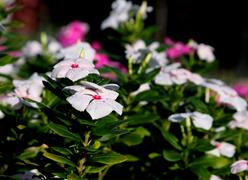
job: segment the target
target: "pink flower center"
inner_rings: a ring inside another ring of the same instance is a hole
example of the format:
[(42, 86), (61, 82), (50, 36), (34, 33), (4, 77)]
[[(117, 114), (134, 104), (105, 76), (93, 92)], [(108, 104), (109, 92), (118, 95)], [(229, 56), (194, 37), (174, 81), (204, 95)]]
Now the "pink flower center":
[(215, 144), (216, 149), (217, 148), (220, 148), (221, 147), (221, 143), (219, 143)]
[(71, 68), (78, 68), (80, 66), (78, 64), (74, 63), (75, 64), (71, 64)]
[(103, 98), (99, 95), (94, 95), (92, 96), (94, 100), (99, 100)]

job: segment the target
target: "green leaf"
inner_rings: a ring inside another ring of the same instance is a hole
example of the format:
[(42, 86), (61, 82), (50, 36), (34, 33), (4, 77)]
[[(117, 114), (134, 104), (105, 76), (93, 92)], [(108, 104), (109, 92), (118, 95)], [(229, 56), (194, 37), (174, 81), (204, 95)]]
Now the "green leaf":
[(22, 160), (26, 160), (31, 158), (35, 158), (40, 151), (41, 148), (39, 147), (30, 147), (26, 149), (25, 148), (24, 152), (19, 155), (18, 158)]
[(66, 164), (72, 166), (72, 167), (76, 167), (76, 165), (71, 161), (61, 156), (46, 152), (42, 154), (44, 155), (43, 156), (54, 161), (62, 164)]
[(94, 173), (98, 173), (102, 172), (106, 167), (107, 169), (107, 166), (97, 167), (93, 166), (89, 166), (86, 168), (86, 172), (91, 174)]
[(51, 149), (64, 155), (72, 155), (73, 154), (69, 149), (60, 147), (51, 147)]
[(151, 159), (153, 159), (161, 156), (161, 154), (154, 152), (152, 153), (151, 153), (147, 156)]
[(230, 164), (230, 160), (224, 157), (205, 156), (203, 157), (198, 158), (191, 163), (190, 162), (189, 167), (195, 167), (199, 166), (206, 167), (214, 167), (212, 168), (218, 169), (222, 168)]
[(50, 123), (48, 124), (48, 128), (49, 128), (57, 134), (63, 137), (79, 142), (81, 142), (81, 138), (80, 135), (73, 133), (69, 131), (68, 131), (66, 127), (58, 124)]
[(143, 138), (146, 136), (150, 136), (151, 135), (149, 131), (146, 129), (142, 127), (139, 127), (133, 132), (123, 136), (120, 140), (122, 142), (128, 146), (132, 146), (137, 145), (143, 142)]
[(164, 160), (165, 159), (168, 161), (175, 162), (181, 160), (181, 154), (175, 151), (169, 150), (171, 151), (168, 151), (164, 150), (163, 153)]
[(160, 127), (158, 127), (160, 130), (165, 140), (170, 143), (173, 147), (179, 150), (182, 150), (182, 148), (178, 143), (179, 141), (177, 137), (167, 131)]
[(159, 92), (152, 90), (149, 90), (142, 92), (135, 96), (134, 101), (135, 102), (145, 101), (152, 102), (161, 100), (161, 94), (160, 96)]
[(129, 159), (125, 156), (116, 152), (112, 151), (110, 152), (109, 152), (105, 154), (100, 155), (96, 155), (90, 159), (94, 162), (96, 162), (109, 165), (118, 164), (128, 160)]
[(209, 180), (211, 175), (211, 173), (205, 168), (201, 166), (197, 166), (193, 168), (190, 168), (192, 172), (198, 176), (198, 179), (207, 180)]
[(159, 116), (154, 114), (148, 113), (146, 113), (142, 112), (144, 113), (140, 114), (131, 115), (127, 117), (127, 121), (128, 125), (141, 125), (149, 123), (152, 123), (159, 119)]
[(8, 55), (6, 55), (0, 58), (0, 66), (2, 66), (13, 63), (13, 62), (17, 60)]
[(137, 82), (141, 84), (152, 81), (155, 77), (160, 71), (160, 68), (156, 68), (158, 69), (155, 69), (151, 71), (148, 73), (141, 74), (136, 80)]
[(192, 146), (192, 149), (196, 151), (203, 152), (205, 152), (214, 148), (214, 146), (210, 144), (211, 143), (207, 140), (197, 139), (197, 141), (195, 137), (196, 142), (194, 142), (195, 144), (196, 145)]

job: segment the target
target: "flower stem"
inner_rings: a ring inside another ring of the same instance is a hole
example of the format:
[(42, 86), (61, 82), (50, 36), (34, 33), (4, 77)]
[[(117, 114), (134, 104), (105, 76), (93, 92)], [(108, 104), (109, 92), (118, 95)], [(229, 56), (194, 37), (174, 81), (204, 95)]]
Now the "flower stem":
[(210, 95), (210, 89), (208, 88), (206, 88), (205, 93), (205, 102), (208, 103), (209, 103)]
[(144, 72), (148, 65), (152, 57), (152, 54), (150, 53), (148, 53), (145, 58), (140, 67), (138, 70), (138, 74), (140, 74)]
[(130, 58), (128, 58), (128, 69), (129, 75), (132, 75), (133, 73), (133, 68), (132, 59)]

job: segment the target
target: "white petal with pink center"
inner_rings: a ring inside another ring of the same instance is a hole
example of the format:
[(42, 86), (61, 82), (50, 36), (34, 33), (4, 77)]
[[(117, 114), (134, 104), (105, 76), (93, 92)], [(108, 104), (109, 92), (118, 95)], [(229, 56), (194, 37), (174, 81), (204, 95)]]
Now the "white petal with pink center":
[(223, 156), (229, 157), (230, 158), (234, 156), (236, 147), (235, 146), (231, 144), (226, 142), (221, 142), (213, 141), (210, 143), (216, 147), (216, 148), (212, 150), (206, 152), (209, 154), (216, 156), (218, 156), (218, 157), (222, 155)]
[(55, 65), (51, 75), (52, 78), (67, 78), (73, 81), (76, 81), (85, 77), (89, 75), (90, 74), (99, 74), (98, 70), (96, 70), (94, 65), (92, 62), (85, 60), (84, 60), (80, 58), (76, 58), (78, 59), (64, 60)]
[(237, 161), (231, 165), (231, 172), (232, 174), (236, 174), (243, 171), (247, 171), (248, 169), (248, 161), (246, 160), (239, 160)]
[[(116, 92), (93, 83), (92, 83), (84, 81), (80, 83), (82, 84), (81, 88), (78, 86), (71, 86), (64, 88), (66, 89), (73, 90), (77, 92), (73, 95), (67, 98), (67, 101), (77, 110), (81, 112), (86, 110), (92, 118), (93, 119), (98, 119), (104, 117), (108, 115), (113, 111), (114, 111), (120, 115), (122, 114), (122, 112), (123, 106), (117, 102), (115, 101), (119, 94)], [(113, 84), (108, 86), (107, 87), (113, 86)]]

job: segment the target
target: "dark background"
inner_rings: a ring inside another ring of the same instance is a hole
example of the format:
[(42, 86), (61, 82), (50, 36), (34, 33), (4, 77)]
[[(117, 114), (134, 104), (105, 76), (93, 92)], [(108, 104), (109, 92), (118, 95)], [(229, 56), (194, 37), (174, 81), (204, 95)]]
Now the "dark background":
[[(154, 11), (150, 15), (147, 21), (148, 24), (157, 24), (159, 31), (156, 36), (156, 39), (162, 41), (165, 36), (170, 37), (175, 40), (186, 42), (191, 38), (201, 43), (209, 44), (215, 48), (215, 53), (220, 63), (220, 67), (224, 69), (233, 69), (239, 74), (248, 74), (247, 68), (248, 66), (248, 57), (247, 53), (248, 49), (248, 22), (246, 12), (247, 6), (245, 2), (236, 0), (237, 1), (199, 0), (148, 0), (148, 4), (154, 7)], [(48, 22), (52, 23), (56, 26), (64, 25), (73, 20), (81, 20), (90, 24), (90, 31), (91, 35), (97, 38), (100, 36), (100, 24), (109, 14), (113, 0), (30, 0), (32, 2), (37, 1), (39, 5), (39, 11), (40, 15), (39, 22), (44, 25)], [(134, 2), (141, 5), (142, 0), (135, 0)], [(22, 3), (29, 0), (19, 0)]]

